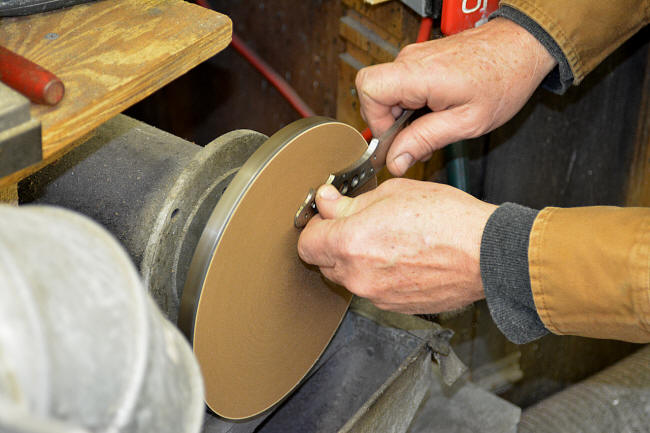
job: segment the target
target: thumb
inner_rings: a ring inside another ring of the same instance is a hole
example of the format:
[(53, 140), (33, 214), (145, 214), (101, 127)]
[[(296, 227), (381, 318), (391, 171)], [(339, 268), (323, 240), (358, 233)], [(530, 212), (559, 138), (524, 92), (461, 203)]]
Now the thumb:
[(322, 218), (327, 219), (336, 219), (346, 217), (355, 213), (355, 199), (341, 195), (337, 189), (331, 184), (321, 185), (317, 192), (316, 199), (317, 207)]
[(470, 137), (472, 129), (467, 127), (467, 119), (464, 119), (461, 113), (455, 109), (429, 113), (417, 119), (397, 135), (391, 145), (387, 154), (386, 163), (388, 169), (394, 176), (402, 176), (416, 161), (425, 159), (434, 151), (443, 147), (450, 143)]

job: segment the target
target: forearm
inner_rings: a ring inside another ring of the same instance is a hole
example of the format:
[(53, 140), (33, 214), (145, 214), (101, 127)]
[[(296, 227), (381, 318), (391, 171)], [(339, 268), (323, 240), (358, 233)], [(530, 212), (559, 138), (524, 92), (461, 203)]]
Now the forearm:
[(511, 341), (521, 344), (542, 336), (548, 332), (639, 342), (650, 342), (650, 208), (591, 207), (562, 209), (558, 208), (545, 208), (531, 220), (536, 211), (519, 206), (507, 204), (500, 207), (489, 219), (484, 230), (481, 248), (481, 273), (487, 301), (494, 319), (498, 326)]
[(558, 63), (558, 67), (545, 80), (544, 85), (555, 92), (562, 93), (571, 83), (579, 84), (587, 74), (620, 45), (650, 21), (650, 0), (629, 0), (609, 1), (573, 0), (569, 2), (562, 0), (501, 0), (499, 10), (493, 15), (508, 18), (525, 28), (541, 42)]

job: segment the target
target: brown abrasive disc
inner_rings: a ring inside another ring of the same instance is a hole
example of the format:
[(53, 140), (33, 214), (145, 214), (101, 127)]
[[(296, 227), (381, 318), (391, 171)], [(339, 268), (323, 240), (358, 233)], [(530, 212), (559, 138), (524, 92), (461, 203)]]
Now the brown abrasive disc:
[[(237, 174), (216, 206), (202, 235), (192, 261), (182, 297), (179, 324), (191, 341), (205, 380), (207, 405), (217, 414), (227, 419), (245, 419), (259, 414), (274, 406), (299, 384), (323, 352), (339, 325), (351, 299), (350, 292), (325, 281), (317, 268), (305, 265), (298, 256), (297, 245), (300, 231), (294, 227), (294, 216), (310, 188), (316, 188), (325, 181), (330, 173), (343, 169), (362, 155), (368, 144), (352, 126), (324, 118), (309, 118), (294, 122), (276, 133), (255, 152)], [(374, 187), (377, 180), (371, 179), (368, 183)]]

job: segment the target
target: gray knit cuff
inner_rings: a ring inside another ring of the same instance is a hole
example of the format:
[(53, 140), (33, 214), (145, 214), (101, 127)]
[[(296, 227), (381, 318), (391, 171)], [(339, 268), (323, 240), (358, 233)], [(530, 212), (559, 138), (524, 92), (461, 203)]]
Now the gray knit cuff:
[(490, 217), (484, 229), (481, 245), (480, 258), (481, 275), (487, 302), (491, 315), (497, 326), (508, 339), (517, 344), (527, 343), (549, 333), (540, 319), (535, 307), (530, 280), (528, 262), (528, 247), (530, 233), (538, 211), (512, 203), (504, 203)]
[(501, 6), (498, 10), (491, 14), (489, 18), (504, 17), (514, 22), (524, 28), (536, 38), (556, 60), (558, 64), (544, 79), (541, 86), (557, 94), (563, 94), (573, 83), (574, 77), (566, 57), (557, 43), (543, 28), (532, 19), (523, 13), (516, 9), (508, 6)]

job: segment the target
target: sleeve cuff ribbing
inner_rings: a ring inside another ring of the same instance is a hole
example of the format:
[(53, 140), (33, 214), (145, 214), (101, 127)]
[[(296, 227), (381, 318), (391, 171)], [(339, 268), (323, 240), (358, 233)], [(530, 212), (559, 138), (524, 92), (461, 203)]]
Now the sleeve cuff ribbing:
[(549, 333), (539, 317), (534, 302), (529, 275), (528, 254), (529, 236), (538, 211), (512, 203), (504, 203), (490, 217), (484, 229), (481, 243), (480, 260), (481, 275), (488, 307), (497, 326), (509, 340), (517, 344), (527, 343)]

